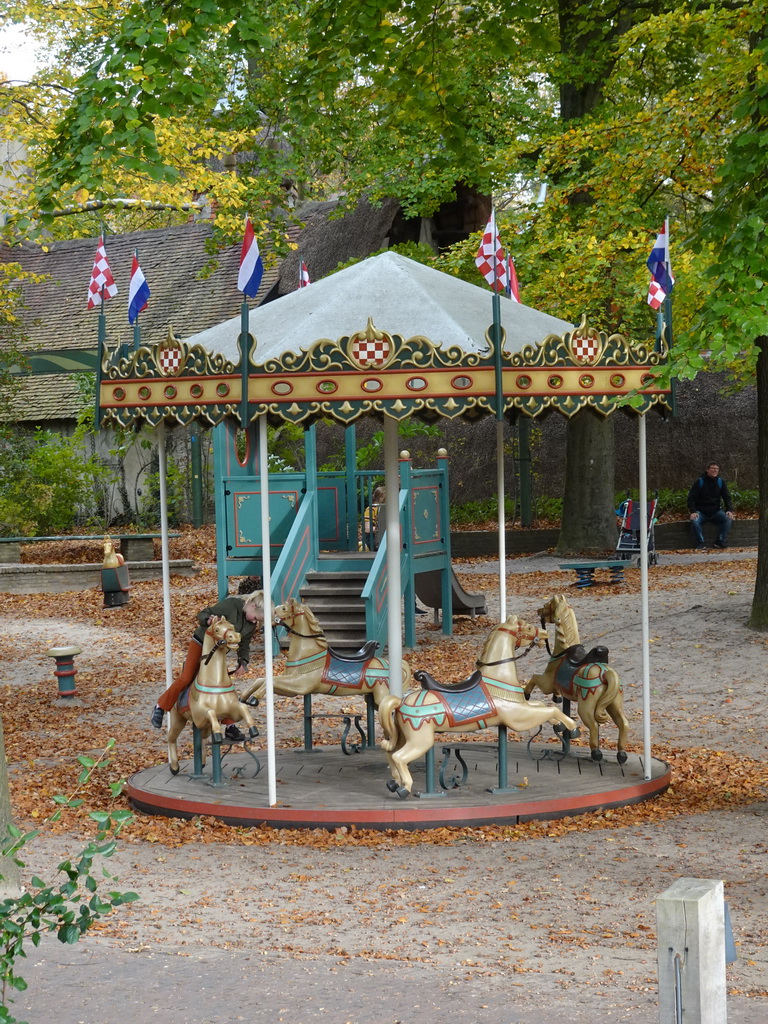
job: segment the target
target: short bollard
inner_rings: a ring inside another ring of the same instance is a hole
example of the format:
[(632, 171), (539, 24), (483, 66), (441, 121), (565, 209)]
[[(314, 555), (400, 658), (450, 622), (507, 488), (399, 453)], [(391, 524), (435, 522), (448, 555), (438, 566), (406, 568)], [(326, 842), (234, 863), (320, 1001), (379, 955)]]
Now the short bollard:
[(54, 658), (56, 663), (54, 673), (58, 681), (58, 697), (60, 701), (67, 702), (78, 696), (75, 683), (76, 669), (74, 665), (74, 657), (80, 653), (82, 649), (76, 646), (68, 646), (64, 647), (53, 647), (46, 652), (47, 656)]

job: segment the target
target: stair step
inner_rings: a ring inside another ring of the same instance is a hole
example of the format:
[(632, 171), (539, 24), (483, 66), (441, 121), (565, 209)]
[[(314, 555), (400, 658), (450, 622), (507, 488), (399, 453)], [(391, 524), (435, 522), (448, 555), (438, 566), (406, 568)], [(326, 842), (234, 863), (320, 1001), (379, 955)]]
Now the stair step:
[(335, 571), (323, 572), (307, 572), (306, 577), (307, 581), (312, 580), (361, 580), (364, 584), (368, 578), (368, 572), (360, 572), (356, 570), (350, 570), (346, 569), (342, 572)]

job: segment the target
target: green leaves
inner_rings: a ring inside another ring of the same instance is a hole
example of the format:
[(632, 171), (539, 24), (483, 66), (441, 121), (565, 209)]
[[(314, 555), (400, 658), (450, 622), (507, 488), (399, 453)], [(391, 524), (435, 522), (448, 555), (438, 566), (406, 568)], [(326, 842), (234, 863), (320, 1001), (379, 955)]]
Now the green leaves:
[[(99, 891), (99, 881), (93, 873), (95, 859), (111, 857), (116, 848), (115, 836), (132, 817), (130, 810), (122, 808), (114, 810), (93, 810), (88, 815), (100, 828), (97, 840), (89, 842), (76, 858), (62, 860), (57, 867), (62, 881), (47, 882), (38, 875), (33, 875), (26, 890), (17, 897), (7, 897), (0, 906), (0, 962), (4, 983), (0, 998), (0, 1023), (18, 1024), (5, 1003), (10, 990), (25, 991), (27, 983), (16, 971), (16, 960), (26, 957), (25, 942), (38, 946), (43, 932), (55, 932), (60, 942), (73, 945), (102, 917), (124, 904), (138, 899), (137, 893), (114, 891), (104, 894)], [(108, 765), (107, 753), (115, 746), (115, 739), (110, 739), (99, 756), (78, 755), (77, 760), (82, 769), (78, 777), (78, 789), (86, 784), (94, 772)], [(11, 824), (8, 830), (13, 841), (4, 852), (5, 856), (20, 849), (39, 834), (39, 829), (23, 834)], [(58, 794), (52, 799), (57, 808), (51, 820), (59, 819), (63, 809), (79, 806), (84, 801), (73, 794), (67, 797)], [(121, 782), (113, 784), (112, 793), (117, 796), (123, 787)], [(103, 876), (112, 879), (108, 872), (103, 871)]]

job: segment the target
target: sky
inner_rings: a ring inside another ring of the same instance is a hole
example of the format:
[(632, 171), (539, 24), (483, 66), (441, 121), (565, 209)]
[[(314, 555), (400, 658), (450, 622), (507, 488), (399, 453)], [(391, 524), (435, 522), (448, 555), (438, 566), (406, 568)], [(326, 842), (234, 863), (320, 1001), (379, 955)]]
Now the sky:
[(33, 74), (36, 67), (35, 46), (25, 35), (23, 27), (12, 25), (0, 29), (0, 69), (8, 79), (27, 79)]

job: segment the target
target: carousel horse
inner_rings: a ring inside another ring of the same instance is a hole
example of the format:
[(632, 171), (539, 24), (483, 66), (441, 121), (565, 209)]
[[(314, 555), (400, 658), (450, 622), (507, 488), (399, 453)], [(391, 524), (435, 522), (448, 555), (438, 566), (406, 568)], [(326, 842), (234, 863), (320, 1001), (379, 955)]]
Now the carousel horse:
[(104, 538), (103, 547), (104, 551), (103, 568), (116, 568), (124, 564), (124, 559), (123, 555), (115, 551), (114, 543), (110, 536), (106, 535)]
[(589, 652), (581, 645), (575, 614), (563, 594), (551, 596), (539, 611), (542, 624), (554, 623), (556, 634), (555, 644), (545, 673), (532, 676), (525, 688), (526, 697), (537, 687), (546, 694), (558, 693), (564, 698), (577, 701), (578, 716), (589, 731), (589, 739), (592, 759), (599, 762), (603, 757), (599, 744), (599, 727), (611, 718), (618, 728), (617, 761), (622, 765), (628, 758), (625, 750), (628, 728), (628, 723), (623, 710), (623, 692), (619, 674), (607, 664), (608, 650), (604, 647), (595, 647)]
[[(227, 670), (226, 657), (228, 651), (237, 650), (241, 636), (224, 617), (214, 617), (206, 630), (199, 669), (196, 679), (183, 693), (170, 713), (170, 723), (167, 736), (169, 761), (171, 773), (175, 775), (179, 772), (178, 756), (176, 742), (189, 720), (199, 729), (202, 740), (213, 734), (214, 742), (222, 742), (222, 719), (236, 723), (242, 720), (246, 722), (251, 737), (259, 735), (248, 707), (241, 703)], [(203, 763), (205, 760), (205, 747), (203, 747)]]
[[(369, 640), (361, 650), (353, 654), (340, 653), (330, 648), (318, 621), (309, 607), (290, 597), (284, 604), (274, 607), (273, 624), (284, 626), (288, 631), (290, 638), (285, 671), (274, 678), (274, 693), (285, 696), (302, 696), (313, 693), (320, 693), (347, 696), (372, 694), (376, 708), (389, 693), (389, 667), (387, 662), (374, 655), (379, 643)], [(265, 689), (265, 680), (262, 676), (243, 695), (243, 700), (253, 697), (262, 699)], [(402, 661), (403, 687), (407, 688), (411, 681), (411, 669), (407, 662)]]
[[(440, 685), (428, 673), (420, 671), (413, 676), (423, 689), (412, 690), (402, 698), (391, 696), (385, 698), (379, 708), (379, 717), (385, 738), (380, 745), (386, 752), (393, 779), (386, 785), (404, 799), (411, 793), (413, 782), (408, 765), (434, 745), (436, 733), (477, 731), (495, 725), (504, 725), (518, 733), (540, 727), (544, 722), (559, 723), (572, 731), (576, 724), (551, 704), (525, 700), (523, 685), (519, 683), (515, 663), (541, 639), (543, 631), (511, 615), (491, 632), (476, 663), (477, 670), (464, 681), (455, 685)], [(525, 644), (528, 649), (516, 657), (514, 652)]]

